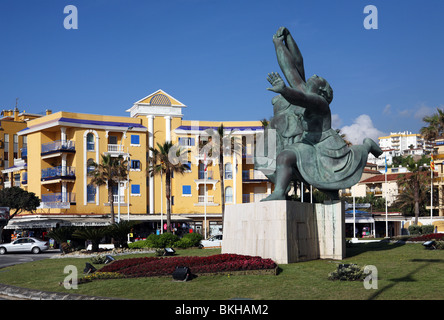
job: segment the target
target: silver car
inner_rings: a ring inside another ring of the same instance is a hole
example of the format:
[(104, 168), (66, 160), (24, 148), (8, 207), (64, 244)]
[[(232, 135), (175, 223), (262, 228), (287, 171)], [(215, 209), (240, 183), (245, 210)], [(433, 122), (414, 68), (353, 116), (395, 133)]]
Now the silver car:
[(4, 254), (8, 252), (31, 252), (35, 254), (48, 250), (49, 246), (47, 241), (44, 241), (40, 239), (31, 237), (27, 237), (23, 238), (20, 238), (10, 243), (6, 243), (0, 244), (0, 254)]

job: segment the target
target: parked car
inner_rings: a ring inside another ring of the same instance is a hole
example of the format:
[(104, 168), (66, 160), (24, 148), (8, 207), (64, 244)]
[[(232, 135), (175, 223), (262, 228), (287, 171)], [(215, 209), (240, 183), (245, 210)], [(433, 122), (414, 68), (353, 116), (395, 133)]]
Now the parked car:
[(222, 234), (218, 234), (220, 235), (215, 235), (206, 240), (201, 240), (200, 246), (198, 247), (203, 248), (217, 248), (221, 247), (222, 243)]
[(10, 243), (6, 243), (0, 244), (0, 254), (4, 254), (8, 252), (31, 252), (35, 254), (48, 250), (49, 246), (47, 241), (44, 241), (40, 239), (31, 237), (27, 237), (23, 238), (20, 238)]

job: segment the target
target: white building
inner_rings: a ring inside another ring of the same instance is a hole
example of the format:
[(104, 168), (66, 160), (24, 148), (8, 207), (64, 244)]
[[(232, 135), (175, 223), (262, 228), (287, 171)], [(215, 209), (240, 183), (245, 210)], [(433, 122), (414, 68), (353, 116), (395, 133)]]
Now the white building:
[(425, 143), (425, 141), (420, 134), (415, 134), (407, 131), (395, 133), (391, 132), (389, 136), (379, 137), (379, 146), (384, 150), (394, 150), (393, 156), (401, 156), (410, 154), (421, 155), (428, 151), (432, 151), (429, 145)]

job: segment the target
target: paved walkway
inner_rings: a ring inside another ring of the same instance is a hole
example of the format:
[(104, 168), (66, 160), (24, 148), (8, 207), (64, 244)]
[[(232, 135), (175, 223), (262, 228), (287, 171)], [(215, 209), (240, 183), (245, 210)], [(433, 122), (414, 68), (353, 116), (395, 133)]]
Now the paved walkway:
[(71, 294), (55, 292), (47, 292), (31, 289), (22, 288), (10, 285), (0, 284), (0, 297), (5, 296), (4, 298), (8, 297), (15, 300), (19, 299), (26, 300), (125, 300), (123, 299), (112, 298), (104, 297), (96, 297), (77, 294)]

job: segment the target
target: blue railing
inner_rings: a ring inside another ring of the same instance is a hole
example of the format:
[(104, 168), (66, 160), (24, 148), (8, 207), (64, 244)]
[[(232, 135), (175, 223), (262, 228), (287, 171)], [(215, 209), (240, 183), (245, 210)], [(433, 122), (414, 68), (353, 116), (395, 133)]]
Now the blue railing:
[(75, 178), (75, 169), (76, 168), (67, 166), (67, 167), (58, 166), (56, 167), (51, 167), (46, 169), (42, 169), (41, 172), (41, 180), (47, 180), (61, 178)]
[(41, 145), (41, 152), (42, 154), (47, 153), (59, 151), (75, 151), (75, 145), (74, 141), (63, 141), (59, 140), (54, 142), (46, 143)]
[(42, 194), (41, 198), (43, 203), (59, 203), (63, 202), (70, 203), (75, 203), (76, 201), (76, 194), (74, 193), (68, 192), (66, 193), (56, 193), (46, 194)]
[(27, 184), (28, 180), (28, 174), (27, 172), (23, 172), (21, 178), (21, 183), (23, 184)]

